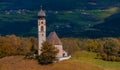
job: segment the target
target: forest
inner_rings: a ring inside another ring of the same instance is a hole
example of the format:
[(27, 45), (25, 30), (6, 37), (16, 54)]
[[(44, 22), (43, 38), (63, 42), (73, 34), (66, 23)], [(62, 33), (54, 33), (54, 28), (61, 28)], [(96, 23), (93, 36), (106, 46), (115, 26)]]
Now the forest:
[[(120, 38), (100, 38), (96, 39), (80, 38), (61, 38), (61, 42), (62, 40), (64, 50), (68, 52), (71, 56), (72, 55), (77, 52), (88, 51), (86, 52), (91, 52), (95, 53), (97, 57), (96, 58), (105, 60), (110, 61), (120, 61)], [(36, 54), (37, 52), (37, 38), (33, 37), (18, 37), (14, 35), (9, 35), (5, 36), (1, 36), (0, 39), (0, 58), (7, 56), (23, 55), (24, 56), (31, 54)]]

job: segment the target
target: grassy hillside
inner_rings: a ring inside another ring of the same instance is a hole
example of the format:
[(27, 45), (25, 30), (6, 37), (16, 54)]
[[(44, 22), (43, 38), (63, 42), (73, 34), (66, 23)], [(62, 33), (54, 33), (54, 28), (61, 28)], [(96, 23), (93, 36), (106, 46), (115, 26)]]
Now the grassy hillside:
[(96, 54), (88, 52), (79, 52), (72, 57), (74, 57), (80, 62), (84, 62), (82, 63), (86, 62), (99, 67), (104, 69), (105, 70), (119, 70), (120, 69), (119, 65), (120, 66), (119, 62), (105, 61), (104, 61), (100, 59), (94, 59), (96, 58)]
[[(60, 70), (75, 70), (73, 69), (80, 70), (102, 70), (102, 69), (93, 65), (87, 64), (88, 63), (83, 64), (85, 63), (80, 63), (76, 61), (65, 61), (57, 63), (51, 64), (52, 65), (43, 66), (39, 65), (36, 61), (32, 60), (22, 60), (20, 59), (21, 57), (10, 57), (2, 59), (2, 61), (6, 61), (2, 64), (1, 70), (15, 70), (13, 69), (18, 70), (57, 70), (55, 69)], [(10, 61), (11, 58), (12, 58), (13, 62)], [(85, 64), (86, 65), (88, 65), (87, 69), (86, 67)], [(14, 61), (13, 58), (16, 58)], [(9, 62), (10, 63), (7, 62), (8, 60)]]
[(74, 54), (70, 60), (64, 61), (63, 61), (56, 63), (50, 65), (42, 66), (37, 63), (37, 61), (33, 60), (31, 60), (23, 59), (23, 56), (13, 56), (7, 57), (0, 59), (0, 70), (49, 70), (47, 69), (52, 70), (57, 70), (55, 69), (60, 70), (75, 70), (73, 69), (80, 70), (120, 70), (120, 69), (119, 65), (120, 66), (119, 62), (112, 62), (104, 61), (97, 59), (95, 59), (95, 54), (86, 52), (81, 52)]
[(89, 31), (91, 30), (89, 30), (85, 32), (87, 35), (92, 36), (93, 34), (97, 36), (95, 37), (120, 37), (120, 13), (115, 13), (117, 14), (114, 14), (111, 16), (105, 19), (105, 22), (104, 22), (100, 24), (98, 24), (92, 27), (94, 30)]

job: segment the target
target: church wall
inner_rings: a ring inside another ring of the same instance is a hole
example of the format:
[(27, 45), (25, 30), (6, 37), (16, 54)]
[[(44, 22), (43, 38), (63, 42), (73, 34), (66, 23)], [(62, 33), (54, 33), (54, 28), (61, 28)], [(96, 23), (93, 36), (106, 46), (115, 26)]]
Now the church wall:
[(56, 57), (61, 58), (59, 57), (63, 57), (63, 49), (62, 45), (56, 45), (54, 46), (58, 49), (58, 53)]
[(68, 53), (67, 52), (63, 50), (63, 57), (67, 57), (68, 55)]
[(42, 43), (46, 41), (46, 20), (44, 19), (38, 19), (38, 55), (42, 54), (41, 53)]

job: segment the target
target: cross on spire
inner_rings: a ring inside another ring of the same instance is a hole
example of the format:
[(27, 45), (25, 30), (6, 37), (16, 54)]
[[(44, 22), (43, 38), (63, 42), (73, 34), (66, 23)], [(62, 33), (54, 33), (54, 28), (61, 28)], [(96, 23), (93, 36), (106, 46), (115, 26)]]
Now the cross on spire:
[(43, 7), (42, 8), (42, 4), (40, 7), (41, 7), (41, 11)]
[(42, 8), (42, 4), (41, 7), (40, 5), (41, 9), (38, 14), (38, 16), (46, 17), (44, 16), (46, 16), (45, 12)]

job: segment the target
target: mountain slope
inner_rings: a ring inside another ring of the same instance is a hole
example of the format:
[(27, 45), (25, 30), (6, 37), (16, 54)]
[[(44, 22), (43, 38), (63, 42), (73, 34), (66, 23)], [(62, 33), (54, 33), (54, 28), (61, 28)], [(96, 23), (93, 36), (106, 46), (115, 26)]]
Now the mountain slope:
[[(21, 1), (15, 0), (0, 0), (0, 35), (17, 34), (15, 35), (24, 36), (37, 36), (37, 12), (39, 11), (41, 3), (43, 6), (43, 7), (46, 11), (47, 15), (46, 20), (47, 18), (47, 33), (48, 33), (52, 31), (56, 31), (60, 37), (94, 37), (90, 32), (92, 32), (90, 27), (100, 23), (103, 23), (105, 18), (106, 18), (117, 12), (117, 10), (120, 6), (120, 1), (118, 0), (111, 1), (109, 0), (102, 0), (104, 1), (96, 0), (76, 0), (78, 1), (72, 0), (34, 0), (34, 3), (33, 0), (19, 0)], [(89, 35), (91, 34), (91, 36)]]
[(101, 37), (120, 37), (120, 13), (116, 13), (118, 14), (115, 14), (106, 19), (105, 18), (105, 22), (94, 26), (92, 27), (94, 30), (84, 32), (86, 33), (90, 36)]
[(111, 6), (118, 6), (118, 5), (120, 1), (118, 0), (112, 0), (114, 1), (106, 0), (101, 0), (103, 1), (99, 0), (76, 0), (78, 1), (74, 0), (18, 0), (20, 1), (16, 0), (0, 0), (0, 2), (4, 3), (8, 6), (4, 7), (7, 9), (17, 9), (22, 8), (34, 10), (32, 9), (36, 10), (34, 9), (39, 9), (41, 4), (42, 5), (46, 8), (45, 9), (49, 10), (47, 9), (52, 10), (65, 10), (80, 9), (100, 9), (107, 8)]

